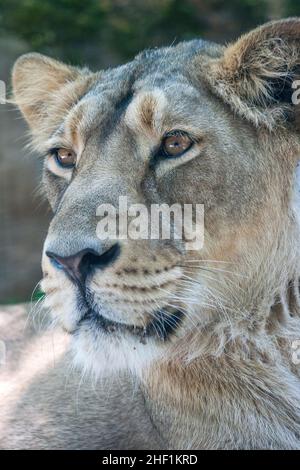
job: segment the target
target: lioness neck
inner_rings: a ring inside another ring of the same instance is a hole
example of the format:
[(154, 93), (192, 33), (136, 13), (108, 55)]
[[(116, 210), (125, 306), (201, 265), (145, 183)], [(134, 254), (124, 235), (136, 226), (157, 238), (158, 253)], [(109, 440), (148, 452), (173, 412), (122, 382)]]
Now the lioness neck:
[(252, 311), (235, 323), (220, 322), (221, 311), (218, 320), (213, 320), (201, 330), (182, 341), (187, 345), (192, 345), (193, 356), (187, 352), (189, 348), (176, 346), (170, 355), (170, 360), (165, 358), (147, 370), (143, 377), (143, 387), (147, 407), (153, 422), (167, 447), (180, 449), (195, 448), (213, 449), (232, 448), (299, 448), (300, 411), (297, 388), (298, 372), (292, 362), (292, 344), (297, 338), (300, 316), (298, 278), (288, 282), (286, 290), (282, 290), (280, 296), (275, 296), (275, 303), (269, 305), (274, 291), (270, 290), (266, 296), (257, 300)]
[(272, 352), (256, 349), (252, 345), (237, 341), (225, 348), (223, 353), (218, 356), (204, 356), (187, 364), (173, 361), (157, 364), (147, 372), (143, 385), (147, 409), (166, 447), (179, 449), (266, 448), (299, 448), (298, 436), (300, 429), (300, 413), (295, 374), (288, 364), (287, 340), (277, 337), (278, 342), (282, 340), (284, 352), (276, 354), (274, 344)]

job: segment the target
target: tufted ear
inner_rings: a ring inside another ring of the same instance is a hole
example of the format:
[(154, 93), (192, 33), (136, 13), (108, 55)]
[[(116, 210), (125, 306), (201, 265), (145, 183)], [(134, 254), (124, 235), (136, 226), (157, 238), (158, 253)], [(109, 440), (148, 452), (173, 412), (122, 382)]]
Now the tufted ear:
[(215, 59), (209, 59), (201, 64), (198, 58), (199, 65), (202, 69), (202, 75), (216, 93), (238, 113), (256, 125), (264, 124), (269, 128), (274, 128), (279, 122), (296, 121), (300, 124), (300, 113), (297, 95), (299, 86), (300, 74), (300, 18), (291, 18), (286, 20), (271, 22), (264, 25), (243, 36), (236, 42), (223, 49), (222, 57)]
[(14, 101), (20, 109), (34, 134), (46, 132), (51, 132), (51, 128), (59, 119), (63, 117), (68, 109), (77, 101), (79, 97), (87, 88), (92, 74), (87, 70), (65, 65), (65, 64), (37, 53), (32, 53), (21, 56), (15, 63), (12, 76)]

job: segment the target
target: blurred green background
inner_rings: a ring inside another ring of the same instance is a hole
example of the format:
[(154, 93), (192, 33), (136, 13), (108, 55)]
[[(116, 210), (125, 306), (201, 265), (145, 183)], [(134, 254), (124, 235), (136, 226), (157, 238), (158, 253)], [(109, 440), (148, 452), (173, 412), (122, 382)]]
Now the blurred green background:
[(127, 60), (143, 48), (152, 47), (201, 36), (217, 41), (229, 40), (259, 23), (276, 18), (300, 14), (300, 0), (83, 0), (0, 0), (0, 34), (4, 36), (11, 34), (25, 41), (34, 50), (54, 55), (65, 60), (81, 63), (87, 63), (97, 66), (103, 62), (108, 62), (111, 54), (113, 62)]
[[(142, 49), (176, 43), (182, 40), (201, 37), (218, 42), (230, 41), (246, 31), (268, 20), (300, 15), (300, 0), (73, 0), (0, 0), (0, 78), (9, 86), (11, 66), (19, 55), (30, 50), (42, 52), (74, 64), (87, 65), (93, 69), (112, 66), (130, 59)], [(47, 205), (37, 190), (40, 178), (41, 161), (26, 149), (25, 126), (17, 112), (7, 105), (0, 104), (0, 303), (11, 303), (29, 299), (40, 276), (40, 254), (50, 215)]]

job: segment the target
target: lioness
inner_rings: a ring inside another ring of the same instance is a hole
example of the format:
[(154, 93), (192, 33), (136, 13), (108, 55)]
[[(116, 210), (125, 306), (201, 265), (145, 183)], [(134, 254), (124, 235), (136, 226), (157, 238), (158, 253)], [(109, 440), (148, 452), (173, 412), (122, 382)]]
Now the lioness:
[[(172, 47), (144, 51), (128, 64), (96, 73), (66, 65), (39, 54), (26, 54), (16, 62), (13, 72), (14, 99), (30, 126), (34, 148), (45, 156), (43, 183), (54, 214), (43, 251), (44, 278), (41, 285), (46, 294), (44, 306), (67, 333), (55, 332), (52, 349), (50, 331), (34, 335), (30, 329), (22, 340), (24, 316), (17, 311), (1, 316), (7, 344), (7, 365), (2, 368), (2, 448), (235, 449), (300, 449), (300, 383), (293, 341), (300, 339), (299, 185), (296, 168), (300, 153), (299, 81), (300, 77), (300, 18), (267, 23), (226, 47), (199, 40), (181, 43)], [(109, 203), (117, 207), (120, 194), (127, 197), (130, 204), (204, 204), (205, 219), (204, 247), (196, 252), (186, 249), (185, 239), (100, 240), (96, 233), (98, 204)], [(87, 374), (96, 378), (91, 385), (84, 379)], [(74, 360), (77, 369), (68, 372)]]

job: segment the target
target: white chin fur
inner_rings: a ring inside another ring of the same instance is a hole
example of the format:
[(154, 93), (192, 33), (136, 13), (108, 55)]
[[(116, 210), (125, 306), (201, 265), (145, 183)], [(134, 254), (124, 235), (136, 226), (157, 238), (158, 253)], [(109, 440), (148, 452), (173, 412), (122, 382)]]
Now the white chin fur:
[(93, 331), (87, 325), (83, 325), (78, 332), (74, 335), (72, 343), (72, 351), (75, 365), (80, 367), (85, 373), (92, 374), (95, 378), (107, 376), (113, 373), (130, 372), (136, 375), (140, 375), (144, 369), (153, 362), (161, 357), (166, 348), (163, 344), (159, 345), (153, 338), (146, 338), (145, 345), (141, 342), (139, 337), (136, 337), (130, 333), (126, 332), (119, 334), (102, 332), (101, 330)]

